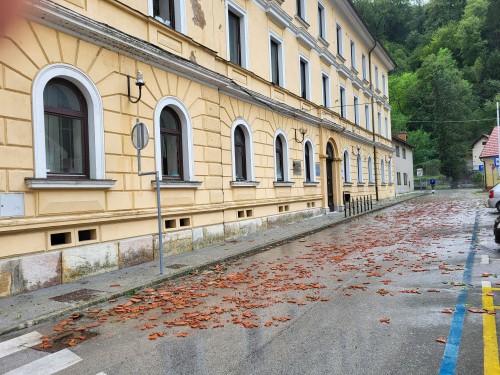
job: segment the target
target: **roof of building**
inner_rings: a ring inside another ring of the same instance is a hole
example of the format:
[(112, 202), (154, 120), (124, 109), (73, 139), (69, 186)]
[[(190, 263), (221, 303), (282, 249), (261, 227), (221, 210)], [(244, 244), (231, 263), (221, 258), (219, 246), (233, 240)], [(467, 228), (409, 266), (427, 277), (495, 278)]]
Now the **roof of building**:
[(407, 142), (395, 136), (392, 137), (393, 142), (396, 141), (405, 145), (413, 149), (415, 147)]
[(471, 144), (471, 147), (474, 147), (475, 144), (483, 138), (486, 137), (488, 140), (489, 136), (486, 134), (482, 134), (474, 140)]
[(497, 156), (499, 155), (498, 148), (498, 129), (496, 126), (492, 131), (487, 142), (482, 151), (480, 155), (480, 159), (485, 158)]

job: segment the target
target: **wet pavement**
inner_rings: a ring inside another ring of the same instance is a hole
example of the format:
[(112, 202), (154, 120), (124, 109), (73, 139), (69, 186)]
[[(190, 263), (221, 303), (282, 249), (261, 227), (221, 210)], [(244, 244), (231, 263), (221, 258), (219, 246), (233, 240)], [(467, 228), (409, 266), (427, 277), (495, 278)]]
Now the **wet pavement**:
[[(491, 355), (498, 340), (492, 329), (499, 322), (495, 313), (495, 288), (500, 286), (497, 245), (493, 243), (492, 226), (497, 214), (483, 206), (487, 195), (476, 191), (443, 191), (433, 195), (427, 195), (366, 215), (245, 258), (213, 265), (210, 269), (158, 286), (137, 291), (54, 321), (1, 337), (1, 342), (35, 331), (44, 336), (34, 349), (23, 350), (0, 359), (0, 374), (67, 348), (81, 360), (60, 373), (76, 374), (271, 374), (495, 374), (498, 349)], [(493, 289), (484, 289), (489, 282)]]

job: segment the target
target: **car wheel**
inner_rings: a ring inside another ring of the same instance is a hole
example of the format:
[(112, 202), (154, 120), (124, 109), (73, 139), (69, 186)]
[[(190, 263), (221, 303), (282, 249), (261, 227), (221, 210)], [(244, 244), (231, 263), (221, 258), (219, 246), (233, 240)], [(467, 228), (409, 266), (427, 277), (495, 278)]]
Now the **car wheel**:
[(500, 201), (495, 205), (497, 206), (495, 206), (498, 212), (500, 213)]

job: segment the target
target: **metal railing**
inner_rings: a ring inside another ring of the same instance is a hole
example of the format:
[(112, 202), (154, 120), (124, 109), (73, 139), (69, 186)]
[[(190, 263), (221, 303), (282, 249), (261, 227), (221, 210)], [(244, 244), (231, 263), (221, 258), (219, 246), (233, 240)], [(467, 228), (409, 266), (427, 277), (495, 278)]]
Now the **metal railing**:
[(365, 196), (353, 198), (345, 201), (344, 210), (344, 216), (346, 217), (356, 215), (360, 213), (366, 212), (373, 209), (373, 199), (371, 195), (369, 196)]

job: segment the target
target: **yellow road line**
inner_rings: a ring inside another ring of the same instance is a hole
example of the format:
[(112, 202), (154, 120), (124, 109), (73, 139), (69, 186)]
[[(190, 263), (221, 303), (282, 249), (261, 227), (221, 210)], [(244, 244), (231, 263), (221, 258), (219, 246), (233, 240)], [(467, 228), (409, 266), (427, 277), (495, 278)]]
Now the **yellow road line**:
[[(500, 374), (500, 367), (498, 347), (498, 341), (496, 327), (495, 315), (483, 314), (483, 330), (484, 352), (484, 375), (496, 375)], [(491, 288), (491, 282), (483, 282), (482, 292), (483, 291), (482, 301), (484, 309), (488, 311), (495, 309), (493, 298), (492, 296), (487, 296), (487, 294), (492, 292), (492, 290), (497, 290), (500, 288)]]

